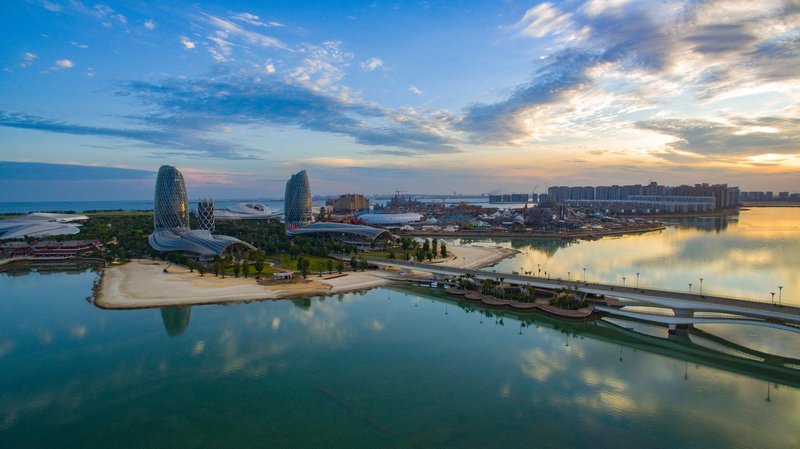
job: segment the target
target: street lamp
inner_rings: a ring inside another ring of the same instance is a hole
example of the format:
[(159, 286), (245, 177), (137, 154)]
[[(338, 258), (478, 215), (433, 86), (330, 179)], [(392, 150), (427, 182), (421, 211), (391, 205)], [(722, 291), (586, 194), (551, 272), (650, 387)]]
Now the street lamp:
[(691, 294), (692, 287), (692, 283), (690, 283), (688, 284), (689, 288), (689, 294)]
[(779, 288), (779, 305), (781, 304), (782, 294), (782, 290), (783, 286), (778, 286)]
[(568, 271), (568, 281), (571, 280), (571, 272)]
[(585, 284), (586, 281), (586, 269), (587, 268), (583, 267), (583, 280)]
[(638, 290), (639, 286), (639, 278), (640, 274), (638, 271), (636, 274), (636, 287)]
[(623, 283), (623, 287), (625, 286), (626, 278), (625, 276), (622, 277)]
[(770, 292), (772, 297), (772, 304), (774, 304), (774, 298), (775, 292)]
[(703, 282), (703, 278), (699, 278), (700, 282), (700, 289), (699, 293), (702, 295)]

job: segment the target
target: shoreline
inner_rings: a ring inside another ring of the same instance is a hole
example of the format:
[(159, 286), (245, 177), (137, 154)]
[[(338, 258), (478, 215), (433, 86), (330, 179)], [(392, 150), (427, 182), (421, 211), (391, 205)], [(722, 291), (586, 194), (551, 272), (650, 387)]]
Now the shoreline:
[(560, 233), (546, 232), (496, 232), (492, 231), (482, 232), (430, 232), (414, 231), (402, 234), (403, 236), (424, 237), (467, 238), (478, 238), (482, 237), (491, 238), (549, 238), (572, 239), (592, 239), (613, 236), (643, 234), (644, 233), (666, 230), (666, 225), (660, 224), (651, 226), (633, 229), (622, 229), (589, 231), (567, 232)]
[[(323, 276), (309, 276), (306, 280), (280, 281), (258, 284), (253, 277), (216, 277), (211, 274), (200, 275), (196, 272), (190, 272), (186, 267), (171, 265), (164, 261), (136, 259), (124, 265), (106, 267), (101, 271), (95, 292), (93, 304), (99, 308), (117, 310), (236, 303), (331, 295), (380, 287), (401, 282), (417, 282), (427, 280), (427, 276), (412, 275), (404, 276), (397, 270), (373, 270), (358, 272), (331, 273)], [(495, 247), (474, 247), (456, 246), (450, 249), (452, 256), (447, 259), (439, 259), (440, 263), (461, 259), (466, 267), (475, 268), (490, 265), (515, 254), (517, 250)]]

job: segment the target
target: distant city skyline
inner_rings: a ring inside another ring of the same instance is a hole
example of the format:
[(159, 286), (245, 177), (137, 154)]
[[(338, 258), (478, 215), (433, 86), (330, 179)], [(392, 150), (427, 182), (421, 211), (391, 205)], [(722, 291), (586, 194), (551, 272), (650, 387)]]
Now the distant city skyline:
[(0, 60), (0, 201), (138, 200), (151, 198), (157, 168), (165, 164), (180, 167), (190, 191), (198, 197), (233, 198), (280, 197), (289, 175), (305, 169), (313, 180), (313, 194), (410, 192), (417, 193), (542, 192), (555, 185), (727, 183), (748, 191), (800, 192), (800, 7), (795, 1), (668, 1), (656, 3), (620, 0), (435, 3), (364, 1), (340, 5), (325, 1), (293, 2), (83, 2), (76, 0), (10, 0), (0, 5), (0, 23), (5, 31)]

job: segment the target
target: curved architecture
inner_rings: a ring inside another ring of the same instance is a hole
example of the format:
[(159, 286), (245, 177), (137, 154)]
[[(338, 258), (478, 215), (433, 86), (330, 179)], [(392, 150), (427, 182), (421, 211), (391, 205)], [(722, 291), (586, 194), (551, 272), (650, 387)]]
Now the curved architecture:
[(157, 233), (159, 230), (189, 228), (189, 214), (188, 199), (184, 179), (181, 173), (174, 167), (165, 165), (160, 168), (157, 176), (154, 199), (154, 228)]
[(382, 238), (390, 240), (396, 238), (388, 230), (360, 225), (330, 222), (319, 222), (304, 227), (287, 230), (287, 234), (295, 236), (299, 235), (324, 236), (346, 241), (355, 239), (370, 242)]
[(210, 230), (191, 230), (189, 226), (189, 212), (187, 195), (183, 175), (173, 166), (162, 166), (159, 170), (157, 177), (154, 200), (154, 232), (149, 236), (148, 240), (151, 247), (158, 251), (179, 251), (193, 253), (204, 257), (208, 257), (221, 254), (232, 247), (238, 246), (253, 250), (253, 246), (229, 236), (211, 234)]
[(86, 215), (70, 214), (44, 213), (32, 213), (26, 216), (4, 220), (0, 220), (0, 240), (11, 239), (17, 239), (27, 237), (37, 237), (57, 235), (78, 234), (80, 231), (80, 224), (72, 222), (89, 219)]
[(284, 213), (287, 230), (294, 229), (308, 225), (312, 222), (311, 195), (309, 180), (306, 171), (302, 170), (296, 174), (292, 175), (286, 184), (284, 203)]
[(281, 214), (274, 211), (264, 204), (258, 203), (241, 203), (222, 209), (217, 209), (215, 212), (216, 219), (221, 220), (239, 220), (243, 219), (258, 220), (276, 218)]
[(213, 199), (202, 199), (198, 202), (197, 215), (197, 220), (199, 229), (213, 231), (215, 226), (215, 216), (214, 203)]

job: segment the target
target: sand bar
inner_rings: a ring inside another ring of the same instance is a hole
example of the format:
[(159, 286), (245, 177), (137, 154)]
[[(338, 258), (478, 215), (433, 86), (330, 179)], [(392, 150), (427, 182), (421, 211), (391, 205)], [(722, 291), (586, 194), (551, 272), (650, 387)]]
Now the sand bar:
[[(202, 276), (183, 267), (169, 264), (162, 261), (139, 259), (123, 265), (104, 268), (94, 303), (99, 307), (110, 309), (128, 309), (241, 302), (326, 295), (378, 287), (402, 280), (415, 280), (414, 276), (404, 277), (391, 270), (375, 270), (337, 275), (310, 276), (307, 280), (299, 280), (260, 285), (252, 278), (226, 276), (224, 279), (210, 274)], [(493, 263), (516, 252), (512, 250), (499, 248), (457, 246), (449, 249), (452, 254), (446, 263), (461, 263), (469, 267), (478, 267)]]

